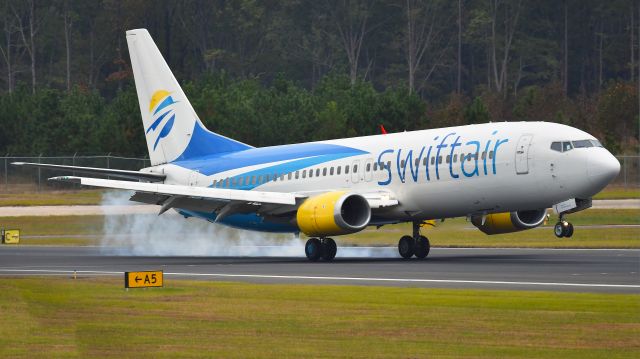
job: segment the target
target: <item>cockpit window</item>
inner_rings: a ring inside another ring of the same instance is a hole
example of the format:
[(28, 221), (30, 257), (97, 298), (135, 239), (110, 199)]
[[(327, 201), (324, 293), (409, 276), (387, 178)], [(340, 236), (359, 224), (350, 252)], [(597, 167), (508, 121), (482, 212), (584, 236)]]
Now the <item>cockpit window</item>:
[(603, 145), (597, 140), (590, 140), (593, 145), (593, 146), (598, 147), (603, 147)]
[(566, 152), (575, 148), (603, 147), (601, 143), (597, 140), (593, 140), (585, 139), (585, 140), (554, 142), (551, 143), (551, 150), (562, 152)]
[(576, 148), (582, 148), (593, 147), (593, 143), (589, 140), (581, 140), (577, 141), (573, 141), (573, 147)]

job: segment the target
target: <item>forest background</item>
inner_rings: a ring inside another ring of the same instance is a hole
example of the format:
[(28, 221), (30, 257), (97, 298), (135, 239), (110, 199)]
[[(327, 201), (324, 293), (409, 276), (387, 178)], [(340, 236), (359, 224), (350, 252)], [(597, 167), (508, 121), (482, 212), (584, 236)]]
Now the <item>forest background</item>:
[(637, 154), (640, 119), (640, 3), (636, 0), (316, 0), (1, 0), (0, 13), (0, 154), (25, 155), (113, 154), (143, 156), (147, 153), (124, 31), (147, 27), (207, 128), (257, 147), (379, 133), (379, 123), (392, 132), (497, 121), (553, 121), (577, 127), (596, 135), (614, 154)]

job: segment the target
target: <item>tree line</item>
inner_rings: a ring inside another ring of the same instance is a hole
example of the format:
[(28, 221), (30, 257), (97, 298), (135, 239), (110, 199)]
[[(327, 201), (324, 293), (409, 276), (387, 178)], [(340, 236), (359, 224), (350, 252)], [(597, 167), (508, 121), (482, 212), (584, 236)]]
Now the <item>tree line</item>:
[(149, 30), (204, 123), (212, 130), (257, 146), (378, 133), (381, 123), (391, 132), (492, 121), (554, 121), (576, 126), (598, 136), (612, 151), (638, 153), (640, 62), (640, 4), (634, 0), (544, 0), (536, 1), (514, 0), (174, 0), (1, 0), (0, 5), (0, 64), (0, 152), (20, 154), (114, 153), (143, 156), (146, 151), (125, 37), (126, 29), (145, 27)]

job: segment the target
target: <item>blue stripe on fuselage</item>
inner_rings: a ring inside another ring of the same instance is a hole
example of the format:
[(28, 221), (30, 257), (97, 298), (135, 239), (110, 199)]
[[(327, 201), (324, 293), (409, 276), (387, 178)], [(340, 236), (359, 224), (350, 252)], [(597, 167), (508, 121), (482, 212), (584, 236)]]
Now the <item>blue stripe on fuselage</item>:
[[(253, 176), (268, 174), (283, 174), (330, 161), (368, 153), (368, 152), (349, 147), (331, 144), (319, 143), (305, 143), (299, 144), (247, 149), (242, 151), (218, 154), (187, 160), (180, 160), (172, 162), (172, 164), (198, 172), (208, 176), (227, 171), (252, 166), (277, 162), (288, 161), (284, 163), (275, 164), (264, 168), (243, 173), (235, 177)], [(239, 189), (251, 189), (260, 184), (250, 186), (243, 186)]]

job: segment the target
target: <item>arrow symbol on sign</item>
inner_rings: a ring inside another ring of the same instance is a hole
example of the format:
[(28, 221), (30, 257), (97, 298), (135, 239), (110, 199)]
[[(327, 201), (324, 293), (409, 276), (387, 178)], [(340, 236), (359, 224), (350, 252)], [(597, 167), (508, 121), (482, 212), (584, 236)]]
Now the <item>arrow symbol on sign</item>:
[(137, 274), (135, 279), (136, 283), (140, 281), (141, 279)]

